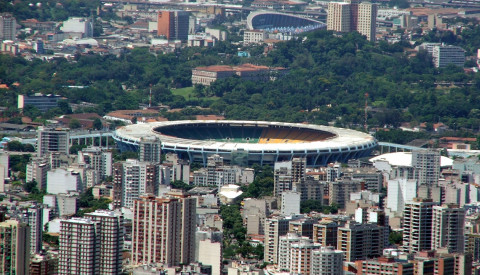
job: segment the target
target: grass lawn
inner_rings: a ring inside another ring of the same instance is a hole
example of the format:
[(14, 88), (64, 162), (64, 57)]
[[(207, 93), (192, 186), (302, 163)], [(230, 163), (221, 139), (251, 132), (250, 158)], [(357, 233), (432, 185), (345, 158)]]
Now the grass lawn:
[(182, 96), (187, 100), (188, 100), (190, 95), (190, 97), (194, 97), (193, 93), (194, 87), (184, 87), (186, 88), (172, 89), (171, 91), (173, 95), (178, 95)]

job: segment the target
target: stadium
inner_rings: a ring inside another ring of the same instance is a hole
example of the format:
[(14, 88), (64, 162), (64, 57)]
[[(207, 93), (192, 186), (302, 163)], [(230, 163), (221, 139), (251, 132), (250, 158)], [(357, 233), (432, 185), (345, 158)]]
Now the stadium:
[(254, 163), (265, 164), (272, 164), (277, 161), (290, 160), (294, 157), (306, 157), (308, 167), (322, 166), (335, 161), (345, 162), (349, 159), (354, 159), (369, 156), (370, 152), (377, 146), (377, 141), (370, 135), (360, 132), (347, 129), (308, 124), (255, 121), (230, 121), (226, 120), (210, 121), (187, 120), (183, 121), (168, 121), (129, 125), (118, 128), (113, 135), (121, 151), (138, 151), (140, 143), (155, 140), (161, 143), (161, 148), (164, 153), (170, 152), (177, 153), (180, 157), (192, 161), (206, 163), (208, 156), (215, 154), (221, 155), (227, 163), (243, 165), (250, 165)]

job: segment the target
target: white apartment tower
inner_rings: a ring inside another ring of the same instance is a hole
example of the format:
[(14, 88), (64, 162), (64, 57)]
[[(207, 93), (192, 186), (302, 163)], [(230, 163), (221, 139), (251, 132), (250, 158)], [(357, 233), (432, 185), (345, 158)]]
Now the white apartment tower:
[(132, 235), (132, 264), (143, 264), (162, 263), (168, 266), (176, 266), (182, 263), (187, 264), (194, 261), (195, 253), (196, 208), (196, 199), (189, 197), (182, 193), (174, 194), (168, 192), (166, 197), (142, 196), (134, 202), (134, 215)]
[(417, 180), (399, 179), (388, 180), (387, 199), (387, 208), (393, 212), (403, 212), (406, 202), (412, 201), (416, 197), (417, 187)]
[(450, 205), (434, 206), (433, 209), (433, 221), (432, 226), (433, 230), (432, 243), (432, 249), (447, 248), (449, 253), (463, 253), (465, 246), (464, 234), (465, 216), (465, 208), (459, 208), (458, 205), (448, 204)]
[(405, 205), (403, 217), (404, 217), (403, 226), (403, 246), (402, 248), (404, 252), (409, 253), (418, 252), (424, 250), (430, 250), (432, 245), (432, 223), (433, 207), (439, 204), (431, 201), (433, 200), (415, 198), (413, 202), (407, 202)]
[(313, 251), (312, 256), (312, 266), (310, 272), (311, 275), (344, 275), (343, 268), (343, 252), (339, 250), (336, 250), (332, 247), (321, 247), (321, 248)]

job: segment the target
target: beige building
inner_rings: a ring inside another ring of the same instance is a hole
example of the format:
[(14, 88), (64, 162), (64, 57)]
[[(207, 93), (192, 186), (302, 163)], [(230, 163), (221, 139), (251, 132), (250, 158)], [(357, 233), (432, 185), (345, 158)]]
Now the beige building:
[(247, 44), (254, 43), (258, 43), (262, 42), (266, 39), (266, 35), (265, 31), (261, 30), (245, 30), (244, 33), (244, 43)]
[(376, 4), (368, 3), (359, 3), (355, 0), (351, 1), (343, 2), (331, 2), (328, 4), (327, 25), (327, 30), (332, 30), (336, 32), (346, 32), (357, 31), (361, 34), (366, 36), (369, 41), (375, 41), (377, 6)]
[(197, 67), (192, 70), (192, 85), (199, 84), (209, 86), (213, 82), (219, 79), (224, 79), (235, 75), (239, 77), (244, 80), (253, 81), (265, 81), (274, 80), (287, 72), (287, 69), (279, 67), (277, 68), (272, 68), (265, 66), (259, 66), (251, 64), (244, 64), (236, 66), (220, 65), (202, 67)]
[(336, 222), (332, 220), (323, 220), (318, 223), (319, 224), (314, 224), (313, 227), (313, 240), (318, 243), (319, 243), (324, 247), (331, 246), (335, 248), (337, 247), (337, 239), (339, 224)]
[(15, 220), (9, 220), (0, 223), (0, 245), (2, 248), (0, 251), (0, 274), (29, 274), (30, 244), (30, 229), (28, 225)]
[(290, 274), (311, 274), (312, 260), (312, 255), (314, 250), (320, 248), (320, 245), (314, 243), (310, 240), (301, 240), (300, 242), (292, 244), (290, 250)]
[(196, 199), (188, 197), (184, 192), (175, 193), (171, 192), (162, 197), (156, 197), (152, 195), (142, 196), (138, 199), (134, 201), (134, 215), (132, 235), (132, 251), (131, 260), (132, 264), (141, 264), (162, 263), (168, 266), (176, 266), (182, 263), (186, 264), (194, 261), (195, 247), (196, 213)]

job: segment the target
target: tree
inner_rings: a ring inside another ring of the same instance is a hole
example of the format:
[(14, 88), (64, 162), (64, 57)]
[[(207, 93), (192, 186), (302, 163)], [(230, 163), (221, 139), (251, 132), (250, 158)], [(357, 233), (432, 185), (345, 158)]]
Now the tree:
[(76, 119), (71, 119), (69, 123), (69, 128), (74, 129), (78, 129), (82, 127), (81, 123)]
[(95, 118), (95, 120), (93, 122), (93, 128), (99, 130), (101, 130), (103, 127), (103, 125), (100, 119), (99, 118)]

